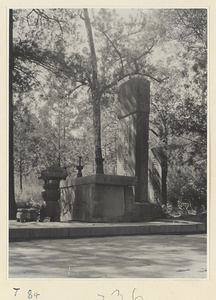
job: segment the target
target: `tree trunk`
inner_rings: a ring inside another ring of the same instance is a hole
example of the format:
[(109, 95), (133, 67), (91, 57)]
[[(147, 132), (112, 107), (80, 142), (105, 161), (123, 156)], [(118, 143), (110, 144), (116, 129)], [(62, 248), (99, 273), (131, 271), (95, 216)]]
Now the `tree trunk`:
[(20, 190), (22, 193), (22, 186), (23, 188), (22, 181), (23, 176), (21, 175), (23, 175), (22, 172), (22, 161), (21, 152), (20, 155)]
[(162, 164), (162, 179), (163, 177), (162, 186), (162, 203), (163, 205), (167, 205), (167, 177), (168, 169), (167, 156), (165, 156), (163, 161)]
[(92, 30), (91, 25), (87, 9), (84, 9), (84, 17), (85, 23), (88, 39), (91, 55), (92, 76), (91, 91), (92, 96), (93, 112), (93, 122), (94, 138), (95, 152), (96, 170), (96, 174), (103, 174), (103, 162), (101, 144), (101, 120), (100, 101), (101, 95), (99, 89), (99, 85), (97, 75), (97, 59), (95, 51)]
[(13, 152), (13, 82), (12, 84), (13, 77), (13, 73), (12, 75), (14, 65), (13, 52), (13, 11), (14, 10), (10, 9), (9, 14), (9, 219), (12, 220), (16, 219), (16, 212), (17, 210), (15, 201), (14, 188), (14, 171)]
[(167, 127), (165, 124), (164, 129), (165, 127), (164, 138), (164, 149), (162, 151), (162, 186), (162, 203), (163, 205), (167, 205), (167, 183), (168, 165), (168, 134)]
[(59, 116), (59, 125), (58, 140), (58, 166), (61, 167), (61, 120), (60, 107), (58, 113), (59, 113), (58, 118)]

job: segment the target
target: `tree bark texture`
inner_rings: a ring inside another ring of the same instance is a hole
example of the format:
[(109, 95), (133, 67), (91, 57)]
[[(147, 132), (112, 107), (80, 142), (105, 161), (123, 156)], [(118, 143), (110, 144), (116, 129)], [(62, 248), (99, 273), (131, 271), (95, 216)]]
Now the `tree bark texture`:
[(13, 73), (12, 75), (14, 65), (13, 52), (13, 11), (14, 10), (10, 9), (9, 14), (9, 219), (12, 220), (16, 219), (16, 212), (17, 210), (15, 201), (14, 188), (14, 171), (13, 152), (13, 89)]
[(90, 49), (91, 57), (92, 76), (91, 89), (92, 100), (93, 110), (93, 120), (94, 138), (95, 152), (96, 170), (96, 174), (103, 174), (103, 162), (101, 144), (101, 120), (100, 101), (101, 95), (99, 89), (99, 85), (97, 75), (97, 59), (95, 50), (93, 37), (91, 25), (89, 17), (88, 10), (84, 8), (84, 17), (85, 23), (88, 39)]
[(21, 152), (20, 154), (20, 191), (22, 191), (23, 184), (22, 186), (23, 179), (22, 181), (23, 176), (21, 175), (23, 175), (22, 172), (22, 161)]

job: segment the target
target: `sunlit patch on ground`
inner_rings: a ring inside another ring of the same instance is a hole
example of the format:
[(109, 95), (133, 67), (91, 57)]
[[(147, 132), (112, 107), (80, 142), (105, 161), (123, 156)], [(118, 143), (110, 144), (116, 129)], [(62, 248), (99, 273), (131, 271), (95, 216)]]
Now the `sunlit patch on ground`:
[(207, 246), (205, 233), (195, 235), (177, 235), (145, 236), (130, 236), (91, 238), (74, 239), (52, 240), (35, 240), (31, 241), (10, 243), (9, 250), (9, 277), (12, 278), (172, 278), (207, 278)]

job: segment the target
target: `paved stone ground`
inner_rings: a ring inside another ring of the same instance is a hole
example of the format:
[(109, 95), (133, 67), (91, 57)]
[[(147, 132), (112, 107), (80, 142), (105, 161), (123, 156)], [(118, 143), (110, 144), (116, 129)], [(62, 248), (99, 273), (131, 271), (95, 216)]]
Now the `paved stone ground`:
[(130, 236), (91, 238), (51, 240), (36, 240), (21, 242), (14, 242), (9, 244), (9, 278), (114, 278), (207, 278), (207, 244), (206, 234), (196, 234), (194, 235), (162, 235), (140, 236)]

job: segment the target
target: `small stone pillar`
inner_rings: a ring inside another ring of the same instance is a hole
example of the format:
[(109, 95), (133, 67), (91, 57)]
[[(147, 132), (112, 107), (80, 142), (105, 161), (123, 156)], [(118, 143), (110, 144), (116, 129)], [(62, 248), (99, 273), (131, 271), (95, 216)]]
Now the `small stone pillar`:
[(61, 179), (66, 179), (67, 175), (68, 175), (66, 171), (63, 169), (59, 167), (55, 166), (51, 166), (41, 172), (41, 175), (39, 179), (43, 179), (44, 181), (44, 191), (42, 192), (42, 196), (46, 204), (41, 208), (40, 215), (40, 221), (44, 221), (45, 218), (49, 218), (51, 222), (52, 221), (60, 221), (60, 208), (59, 203), (60, 195), (59, 184)]
[(134, 78), (125, 83), (120, 86), (118, 94), (119, 106), (119, 131), (118, 142), (117, 165), (117, 175), (133, 176), (137, 176), (138, 180), (138, 183), (135, 190), (136, 202), (144, 203), (148, 203), (148, 149), (149, 127), (150, 97), (150, 84), (148, 80), (141, 78)]
[(83, 167), (81, 164), (82, 156), (79, 156), (79, 165), (76, 166), (77, 171), (78, 169), (77, 177), (82, 177), (82, 173)]

